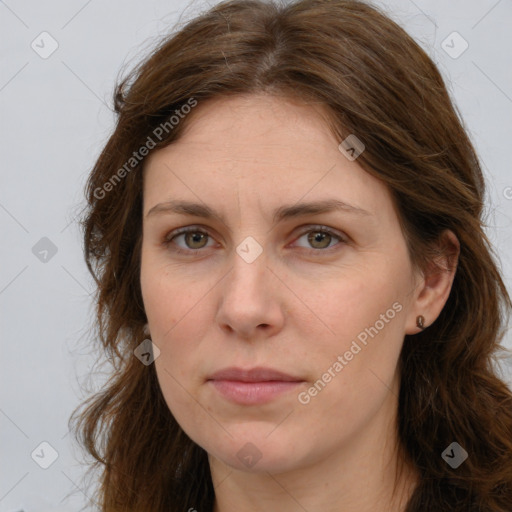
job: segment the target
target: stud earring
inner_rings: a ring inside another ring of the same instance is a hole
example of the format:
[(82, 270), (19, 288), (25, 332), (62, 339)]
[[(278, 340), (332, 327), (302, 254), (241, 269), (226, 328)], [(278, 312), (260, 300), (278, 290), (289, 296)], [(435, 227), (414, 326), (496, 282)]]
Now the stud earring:
[(422, 315), (418, 315), (416, 319), (416, 324), (418, 328), (422, 329), (426, 328), (424, 326), (425, 319)]

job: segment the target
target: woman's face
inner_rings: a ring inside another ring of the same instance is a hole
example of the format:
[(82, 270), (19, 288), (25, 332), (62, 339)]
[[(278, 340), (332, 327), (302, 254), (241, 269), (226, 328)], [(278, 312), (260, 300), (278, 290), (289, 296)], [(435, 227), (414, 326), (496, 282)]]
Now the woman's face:
[[(397, 408), (398, 381), (397, 362), (405, 333), (416, 333), (418, 287), (391, 198), (385, 186), (344, 155), (319, 114), (319, 107), (301, 105), (268, 96), (249, 95), (211, 101), (197, 106), (181, 140), (149, 155), (145, 168), (141, 278), (142, 294), (152, 340), (161, 351), (155, 362), (159, 382), (168, 407), (187, 435), (216, 459), (232, 467), (252, 471), (280, 472), (309, 465), (349, 446), (361, 432), (390, 423)], [(243, 373), (256, 368), (288, 374), (287, 380), (267, 372)], [(234, 367), (241, 371), (215, 377), (214, 373)], [(175, 232), (184, 228), (191, 230), (187, 235)]]

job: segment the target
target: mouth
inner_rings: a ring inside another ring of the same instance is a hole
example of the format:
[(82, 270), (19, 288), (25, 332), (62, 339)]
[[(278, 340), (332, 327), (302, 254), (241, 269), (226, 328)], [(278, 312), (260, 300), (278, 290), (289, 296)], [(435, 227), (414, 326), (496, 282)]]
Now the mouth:
[(279, 397), (295, 389), (305, 381), (304, 379), (290, 375), (280, 371), (270, 368), (259, 367), (246, 370), (239, 368), (230, 367), (213, 374), (207, 381), (221, 396), (230, 401), (242, 405), (254, 405), (266, 403)]

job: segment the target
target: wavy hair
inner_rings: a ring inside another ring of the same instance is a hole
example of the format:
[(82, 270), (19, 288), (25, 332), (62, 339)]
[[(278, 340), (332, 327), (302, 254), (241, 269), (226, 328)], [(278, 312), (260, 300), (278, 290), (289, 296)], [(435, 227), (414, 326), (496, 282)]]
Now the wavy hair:
[[(326, 105), (329, 127), (340, 142), (354, 133), (367, 147), (358, 159), (359, 166), (389, 186), (413, 265), (422, 271), (446, 250), (438, 244), (443, 231), (450, 228), (460, 240), (460, 254), (451, 293), (440, 315), (429, 328), (414, 336), (405, 336), (398, 366), (401, 375), (397, 435), (405, 454), (419, 470), (420, 480), (407, 504), (406, 511), (510, 512), (512, 508), (512, 392), (498, 374), (497, 359), (512, 303), (501, 276), (493, 249), (485, 233), (483, 216), (485, 184), (480, 162), (440, 73), (425, 51), (396, 23), (381, 10), (358, 0), (300, 0), (284, 3), (261, 0), (232, 0), (218, 3), (160, 41), (148, 57), (117, 83), (114, 98), (117, 124), (89, 175), (86, 192), (87, 202), (81, 222), (86, 263), (98, 287), (95, 300), (97, 340), (102, 356), (112, 363), (112, 373), (104, 386), (75, 409), (69, 421), (77, 442), (95, 459), (91, 469), (101, 470), (96, 496), (102, 512), (179, 512), (193, 508), (211, 512), (215, 496), (206, 452), (189, 438), (174, 419), (161, 393), (154, 366), (141, 364), (132, 352), (144, 338), (145, 314), (140, 285), (140, 260), (142, 229), (142, 177), (144, 158), (131, 159), (151, 137), (156, 149), (177, 142), (193, 111), (158, 139), (155, 131), (193, 98), (199, 105), (212, 98), (241, 94), (262, 93)], [(455, 440), (470, 454), (467, 461), (453, 470), (440, 455)]]

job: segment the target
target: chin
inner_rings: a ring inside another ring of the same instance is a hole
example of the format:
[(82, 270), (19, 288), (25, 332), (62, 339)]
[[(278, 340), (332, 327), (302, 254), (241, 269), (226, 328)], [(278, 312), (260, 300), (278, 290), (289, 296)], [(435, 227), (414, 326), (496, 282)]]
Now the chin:
[(297, 443), (293, 443), (289, 438), (276, 435), (273, 439), (274, 434), (268, 435), (268, 429), (263, 433), (257, 433), (240, 436), (235, 435), (231, 438), (224, 438), (221, 443), (214, 446), (212, 442), (206, 443), (203, 447), (209, 454), (228, 466), (237, 470), (254, 473), (283, 473), (294, 469), (300, 464), (297, 449)]

